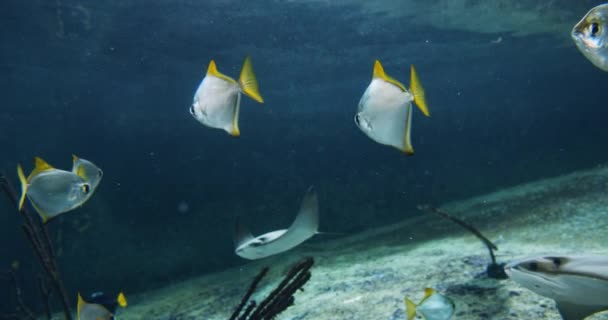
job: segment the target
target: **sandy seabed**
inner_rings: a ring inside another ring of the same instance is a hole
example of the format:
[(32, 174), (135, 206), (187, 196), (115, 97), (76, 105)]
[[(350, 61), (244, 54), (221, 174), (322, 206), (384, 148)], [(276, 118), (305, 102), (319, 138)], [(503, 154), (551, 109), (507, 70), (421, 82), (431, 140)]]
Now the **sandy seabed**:
[[(130, 297), (130, 306), (118, 313), (119, 320), (159, 319), (228, 319), (253, 277), (265, 266), (271, 266), (271, 271), (262, 282), (255, 298), (259, 299), (273, 288), (293, 263), (305, 256), (313, 256), (316, 262), (312, 269), (312, 277), (303, 291), (296, 293), (296, 303), (277, 319), (405, 319), (404, 296), (417, 301), (421, 298), (425, 287), (432, 287), (449, 296), (457, 304), (454, 319), (561, 319), (552, 300), (541, 297), (509, 280), (493, 280), (484, 276), (485, 265), (490, 261), (486, 249), (478, 239), (453, 223), (430, 214), (425, 214), (393, 225), (339, 238), (313, 241), (287, 253), (214, 274), (210, 274), (172, 285), (162, 289)], [(608, 254), (608, 168), (595, 169), (522, 185), (463, 201), (443, 204), (442, 209), (475, 225), (498, 245), (497, 259), (501, 262), (524, 256), (545, 253), (585, 253)], [(588, 319), (608, 319), (608, 312), (592, 316)]]

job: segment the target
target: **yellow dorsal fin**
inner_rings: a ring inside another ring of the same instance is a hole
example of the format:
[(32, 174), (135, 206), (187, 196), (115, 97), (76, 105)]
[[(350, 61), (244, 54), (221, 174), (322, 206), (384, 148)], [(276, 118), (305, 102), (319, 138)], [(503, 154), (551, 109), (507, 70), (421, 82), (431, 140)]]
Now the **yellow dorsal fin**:
[(18, 176), (21, 184), (21, 195), (19, 200), (18, 209), (21, 210), (23, 206), (27, 191), (28, 186), (28, 182), (23, 171), (22, 167), (19, 163), (17, 169)]
[(423, 298), (420, 303), (421, 303), (427, 299), (431, 296), (437, 292), (434, 289), (430, 288), (425, 288), (425, 296)]
[(259, 103), (264, 103), (263, 99), (259, 91), (259, 88), (257, 80), (255, 76), (251, 60), (249, 56), (245, 59), (239, 79), (239, 84), (243, 93)]
[(390, 83), (398, 87), (403, 91), (405, 92), (407, 91), (404, 85), (395, 79), (391, 77), (385, 73), (384, 69), (379, 60), (375, 60), (373, 72), (373, 78), (378, 78)]
[(49, 165), (46, 161), (39, 157), (35, 157), (35, 167), (28, 177), (28, 181), (34, 176), (42, 172), (49, 170), (54, 169), (51, 165)]
[(80, 316), (81, 310), (86, 304), (86, 303), (82, 297), (81, 296), (79, 292), (77, 295), (78, 299), (77, 306), (77, 320), (80, 320)]
[(214, 60), (211, 60), (209, 64), (206, 76), (213, 76), (227, 81), (231, 83), (235, 83), (237, 82), (233, 79), (219, 72), (217, 68), (216, 64)]
[(414, 319), (416, 315), (416, 311), (417, 305), (408, 298), (405, 298), (406, 311), (407, 315), (407, 319), (410, 320)]
[(127, 300), (123, 292), (120, 292), (118, 296), (117, 297), (117, 301), (120, 306), (124, 308), (127, 306)]
[(419, 79), (414, 65), (411, 65), (411, 70), (410, 89), (414, 97), (414, 102), (418, 107), (421, 112), (429, 118), (430, 114), (426, 101), (425, 92), (423, 87)]
[(73, 162), (73, 163), (77, 162), (79, 158), (74, 154), (72, 154)]

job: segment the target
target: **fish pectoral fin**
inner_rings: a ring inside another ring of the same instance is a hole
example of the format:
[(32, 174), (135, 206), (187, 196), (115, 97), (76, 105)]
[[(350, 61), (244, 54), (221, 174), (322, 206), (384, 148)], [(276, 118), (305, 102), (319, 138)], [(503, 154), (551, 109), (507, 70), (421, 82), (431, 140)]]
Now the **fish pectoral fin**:
[(409, 320), (415, 319), (416, 313), (417, 305), (412, 301), (408, 298), (406, 296), (405, 301), (407, 318)]
[(379, 60), (376, 60), (374, 64), (373, 74), (373, 78), (376, 78), (381, 79), (394, 85), (398, 87), (403, 91), (406, 92), (407, 90), (403, 84), (397, 80), (391, 77), (385, 73), (384, 69)]
[(18, 210), (21, 210), (23, 207), (27, 191), (28, 186), (28, 182), (23, 171), (22, 165), (18, 164), (17, 171), (18, 175), (21, 185), (21, 194), (18, 205)]
[(601, 311), (608, 310), (608, 303), (603, 306), (599, 306), (579, 305), (561, 301), (556, 301), (556, 306), (560, 314), (564, 320), (581, 320), (593, 314)]
[(250, 57), (248, 56), (245, 60), (243, 65), (239, 79), (239, 84), (241, 88), (242, 92), (254, 100), (260, 103), (264, 102), (262, 97), (259, 91), (258, 83), (255, 75)]
[(430, 114), (426, 101), (425, 92), (423, 87), (420, 81), (415, 68), (414, 65), (411, 65), (411, 70), (410, 89), (414, 97), (414, 102), (422, 113), (429, 118)]

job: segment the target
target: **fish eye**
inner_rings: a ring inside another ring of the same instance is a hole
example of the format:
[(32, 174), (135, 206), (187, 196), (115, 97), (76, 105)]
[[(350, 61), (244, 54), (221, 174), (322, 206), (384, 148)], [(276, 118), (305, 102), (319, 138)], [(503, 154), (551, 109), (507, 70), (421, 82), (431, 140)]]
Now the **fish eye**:
[(591, 36), (594, 37), (599, 33), (600, 29), (599, 24), (597, 23), (592, 23), (590, 27), (591, 27)]
[(84, 194), (88, 194), (90, 191), (90, 186), (87, 184), (83, 184), (82, 188), (84, 193)]
[(562, 260), (560, 258), (554, 257), (555, 258), (551, 258), (552, 263), (556, 266), (554, 267), (560, 267), (561, 263), (562, 265)]

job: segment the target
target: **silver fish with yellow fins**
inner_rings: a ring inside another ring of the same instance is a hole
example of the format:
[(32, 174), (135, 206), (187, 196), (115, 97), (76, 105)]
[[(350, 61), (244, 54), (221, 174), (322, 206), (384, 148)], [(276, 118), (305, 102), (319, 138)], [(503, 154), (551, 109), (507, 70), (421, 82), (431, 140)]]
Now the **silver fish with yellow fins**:
[(223, 129), (231, 135), (236, 136), (240, 136), (239, 121), (239, 113), (242, 93), (260, 103), (264, 102), (259, 90), (259, 86), (254, 73), (250, 57), (247, 57), (244, 62), (238, 82), (218, 71), (214, 59), (209, 64), (208, 69), (206, 74), (195, 93), (192, 104), (189, 110), (193, 117), (204, 125), (212, 128)]
[(408, 320), (414, 319), (417, 313), (427, 320), (449, 320), (452, 316), (454, 314), (455, 306), (454, 302), (448, 297), (436, 292), (433, 288), (425, 288), (425, 296), (417, 305), (408, 298), (405, 298), (406, 310)]
[(593, 7), (572, 29), (571, 35), (576, 45), (586, 58), (596, 66), (604, 71), (608, 71), (608, 3)]
[(392, 146), (411, 156), (415, 153), (411, 142), (412, 100), (426, 117), (431, 116), (426, 101), (424, 89), (420, 83), (417, 73), (413, 64), (411, 68), (410, 91), (407, 90), (403, 84), (386, 74), (380, 62), (376, 60), (374, 66), (372, 80), (360, 100), (355, 118), (356, 125), (371, 139), (381, 144)]
[(19, 202), (19, 210), (22, 210), (26, 195), (44, 222), (45, 223), (58, 215), (69, 211), (80, 206), (86, 201), (91, 190), (91, 185), (72, 172), (54, 168), (41, 158), (35, 157), (35, 167), (31, 173), (26, 177), (22, 167), (18, 165), (17, 171), (21, 184), (21, 196)]
[[(78, 292), (77, 318), (77, 320), (114, 320), (114, 315), (108, 308), (101, 304), (95, 303), (90, 303), (85, 301)], [(116, 299), (117, 304), (123, 308), (127, 306), (127, 301), (125, 296), (121, 291)]]
[(72, 155), (73, 159), (73, 163), (72, 172), (76, 174), (82, 178), (85, 182), (89, 183), (91, 187), (91, 191), (89, 193), (89, 198), (93, 194), (100, 182), (103, 176), (103, 171), (93, 163), (91, 161), (77, 157), (76, 155)]

